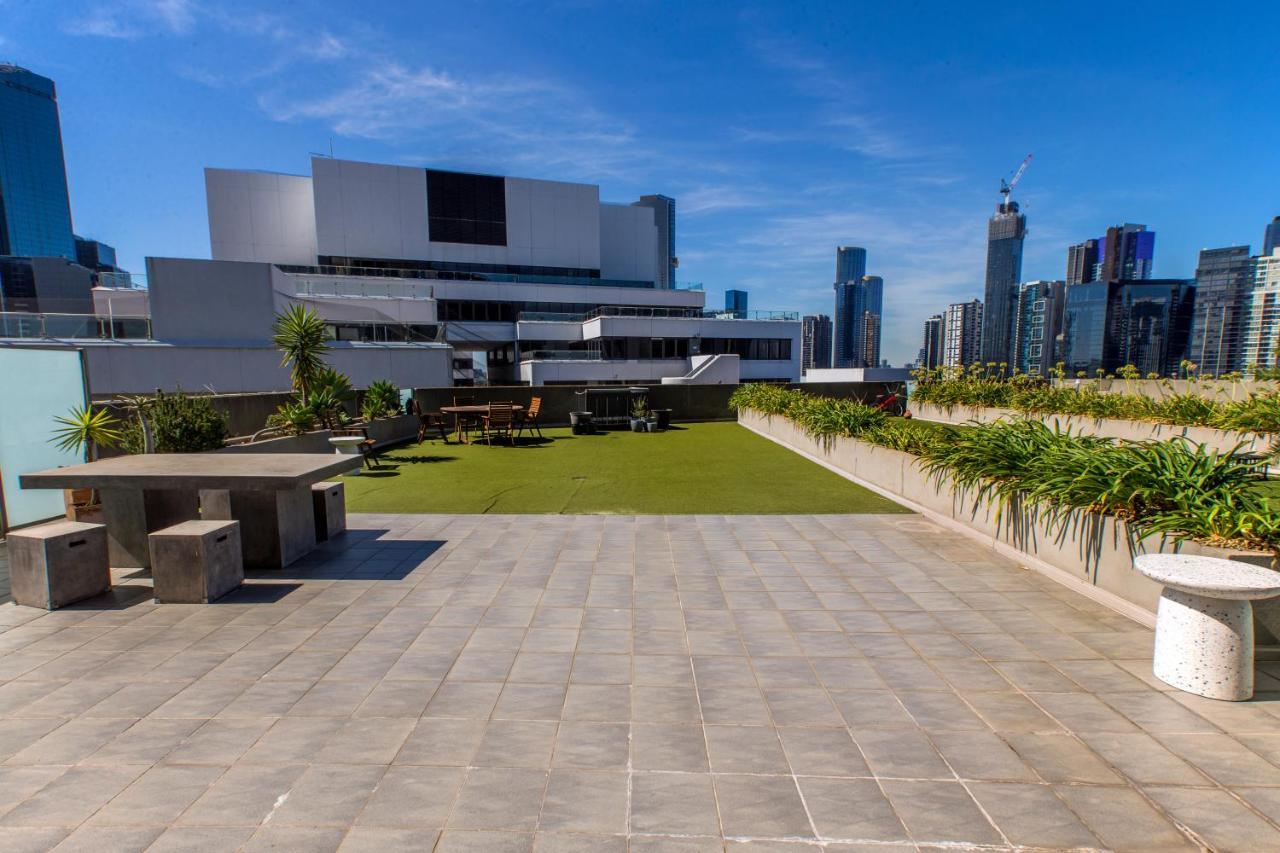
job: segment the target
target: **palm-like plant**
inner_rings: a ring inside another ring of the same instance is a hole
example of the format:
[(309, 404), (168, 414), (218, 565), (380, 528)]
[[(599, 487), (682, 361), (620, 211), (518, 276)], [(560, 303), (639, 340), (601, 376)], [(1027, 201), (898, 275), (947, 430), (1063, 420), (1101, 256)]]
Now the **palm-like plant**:
[(316, 378), (326, 367), (322, 357), (328, 350), (329, 333), (326, 324), (313, 310), (301, 305), (295, 305), (277, 316), (273, 326), (273, 343), (282, 353), (281, 365), (290, 368), (292, 382), (304, 405), (310, 403), (310, 392)]
[(84, 451), (87, 461), (96, 461), (99, 448), (108, 448), (118, 445), (122, 437), (118, 420), (105, 409), (93, 410), (91, 406), (73, 408), (66, 416), (55, 416), (54, 421), (61, 426), (54, 429), (51, 440), (59, 449), (70, 452)]

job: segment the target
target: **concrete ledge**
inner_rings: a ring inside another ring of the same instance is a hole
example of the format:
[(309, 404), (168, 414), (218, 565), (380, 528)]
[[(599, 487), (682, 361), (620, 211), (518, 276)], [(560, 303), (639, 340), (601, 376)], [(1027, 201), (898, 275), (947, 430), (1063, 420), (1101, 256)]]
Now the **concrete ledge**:
[(1189, 542), (1179, 547), (1161, 537), (1148, 537), (1132, 544), (1123, 520), (1084, 512), (1063, 531), (1051, 532), (1043, 520), (1014, 503), (1001, 514), (992, 503), (953, 493), (950, 477), (929, 475), (916, 457), (849, 438), (814, 439), (785, 418), (744, 411), (739, 413), (739, 424), (856, 483), (913, 510), (942, 527), (958, 532), (1144, 625), (1152, 627), (1161, 587), (1132, 568), (1135, 553), (1182, 552), (1270, 565), (1270, 554), (1220, 549)]
[[(1241, 444), (1246, 452), (1268, 453), (1273, 445), (1273, 437), (1256, 433), (1222, 430), (1200, 426), (1188, 426), (1129, 420), (1047, 413), (1034, 413), (1035, 417), (1049, 426), (1078, 435), (1096, 436), (1137, 441), (1152, 440), (1164, 440), (1181, 436), (1218, 453), (1226, 453)], [(912, 416), (921, 420), (958, 425), (969, 423), (990, 423), (1002, 420), (1013, 420), (1025, 416), (1021, 411), (1006, 408), (961, 406), (945, 407), (928, 403), (910, 402), (908, 408)]]

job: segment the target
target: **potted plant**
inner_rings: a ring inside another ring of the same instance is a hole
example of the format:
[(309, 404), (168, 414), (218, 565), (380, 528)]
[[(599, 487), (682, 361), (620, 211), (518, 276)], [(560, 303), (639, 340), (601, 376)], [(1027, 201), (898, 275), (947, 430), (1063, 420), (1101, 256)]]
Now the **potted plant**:
[(646, 429), (647, 401), (644, 397), (637, 397), (632, 403), (630, 424), (632, 432), (644, 432)]

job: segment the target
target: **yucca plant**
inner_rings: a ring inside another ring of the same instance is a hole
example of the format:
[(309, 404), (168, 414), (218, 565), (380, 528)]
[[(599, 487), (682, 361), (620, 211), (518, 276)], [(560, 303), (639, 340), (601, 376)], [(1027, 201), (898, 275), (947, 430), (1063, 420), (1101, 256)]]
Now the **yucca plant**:
[(59, 426), (55, 427), (50, 442), (62, 450), (69, 452), (82, 452), (87, 461), (96, 461), (99, 449), (117, 447), (121, 440), (120, 422), (105, 409), (101, 408), (95, 410), (92, 406), (74, 407), (64, 416), (55, 416), (54, 420)]
[(282, 353), (281, 366), (289, 366), (293, 387), (298, 392), (302, 405), (309, 405), (312, 386), (316, 378), (325, 368), (323, 357), (328, 350), (329, 334), (327, 324), (311, 309), (302, 305), (295, 305), (277, 316), (273, 325), (273, 343)]

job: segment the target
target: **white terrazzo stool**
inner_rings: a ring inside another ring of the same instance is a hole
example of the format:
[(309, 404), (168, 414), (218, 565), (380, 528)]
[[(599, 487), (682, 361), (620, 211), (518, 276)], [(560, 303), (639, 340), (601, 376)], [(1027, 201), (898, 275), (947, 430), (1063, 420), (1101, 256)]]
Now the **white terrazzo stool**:
[(1280, 596), (1280, 573), (1260, 566), (1217, 558), (1174, 554), (1147, 554), (1136, 557), (1135, 570), (1164, 585), (1157, 611), (1153, 668), (1155, 677), (1181, 690), (1213, 699), (1241, 701), (1251, 698), (1254, 691), (1254, 633), (1251, 601)]

